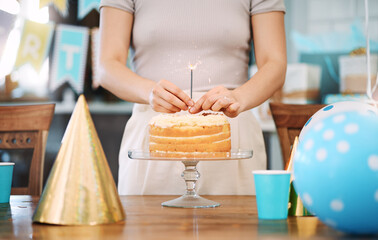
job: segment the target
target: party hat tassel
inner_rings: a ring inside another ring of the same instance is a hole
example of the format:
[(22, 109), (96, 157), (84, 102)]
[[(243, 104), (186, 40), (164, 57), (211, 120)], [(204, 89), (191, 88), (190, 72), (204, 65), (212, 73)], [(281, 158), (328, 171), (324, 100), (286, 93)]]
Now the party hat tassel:
[(62, 140), (62, 144), (37, 207), (33, 216), (33, 221), (42, 223), (64, 225), (92, 225), (110, 223), (114, 223), (125, 219), (125, 214), (108, 164), (89, 111), (88, 106), (83, 95), (81, 95), (78, 100)]

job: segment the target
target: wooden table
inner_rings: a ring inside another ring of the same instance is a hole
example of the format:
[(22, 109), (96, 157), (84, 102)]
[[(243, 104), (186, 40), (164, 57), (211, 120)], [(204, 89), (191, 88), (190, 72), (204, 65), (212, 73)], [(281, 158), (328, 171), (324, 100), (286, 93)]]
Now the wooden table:
[(324, 225), (315, 217), (290, 217), (286, 220), (266, 221), (258, 220), (257, 216), (256, 201), (254, 196), (206, 196), (206, 198), (222, 203), (220, 207), (204, 209), (184, 209), (161, 207), (161, 202), (174, 198), (174, 196), (120, 196), (126, 213), (126, 221), (115, 224), (91, 226), (65, 226), (49, 225), (32, 223), (31, 219), (39, 199), (38, 197), (24, 196), (11, 196), (10, 204), (0, 204), (0, 239), (67, 239), (71, 240), (76, 239), (194, 239), (253, 239), (257, 238), (268, 239), (276, 238), (289, 239), (301, 239), (309, 237), (316, 237), (328, 239), (343, 238), (348, 236)]

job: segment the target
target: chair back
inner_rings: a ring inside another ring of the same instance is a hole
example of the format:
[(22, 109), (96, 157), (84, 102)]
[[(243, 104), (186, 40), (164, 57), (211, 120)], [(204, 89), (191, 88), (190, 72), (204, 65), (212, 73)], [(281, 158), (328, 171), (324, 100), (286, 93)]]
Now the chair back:
[(0, 149), (8, 150), (21, 149), (32, 149), (33, 153), (30, 165), (27, 187), (12, 187), (11, 194), (20, 195), (35, 195), (39, 196), (41, 194), (43, 182), (43, 172), (45, 149), (50, 125), (54, 114), (55, 104), (50, 103), (48, 104), (28, 105), (6, 106), (0, 106)]
[(286, 166), (290, 156), (291, 147), (294, 142), (296, 136), (299, 136), (301, 130), (310, 117), (326, 105), (320, 104), (286, 104), (278, 102), (270, 102), (270, 108), (271, 112), (277, 131), (281, 148), (281, 151), (283, 159), (283, 166)]

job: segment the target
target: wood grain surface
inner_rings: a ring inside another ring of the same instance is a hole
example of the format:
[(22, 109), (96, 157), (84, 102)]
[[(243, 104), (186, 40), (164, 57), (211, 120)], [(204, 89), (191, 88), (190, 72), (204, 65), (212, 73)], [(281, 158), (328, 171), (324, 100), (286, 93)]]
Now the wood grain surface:
[(32, 215), (39, 199), (38, 197), (24, 196), (11, 196), (11, 204), (0, 204), (0, 239), (67, 239), (71, 240), (76, 239), (294, 239), (317, 238), (326, 239), (349, 238), (350, 236), (332, 229), (322, 223), (315, 217), (290, 217), (286, 220), (258, 220), (255, 196), (206, 196), (206, 198), (222, 203), (220, 207), (205, 209), (187, 209), (162, 207), (160, 203), (174, 198), (176, 196), (120, 196), (126, 213), (126, 220), (115, 224), (90, 226), (67, 226), (49, 225), (32, 223)]

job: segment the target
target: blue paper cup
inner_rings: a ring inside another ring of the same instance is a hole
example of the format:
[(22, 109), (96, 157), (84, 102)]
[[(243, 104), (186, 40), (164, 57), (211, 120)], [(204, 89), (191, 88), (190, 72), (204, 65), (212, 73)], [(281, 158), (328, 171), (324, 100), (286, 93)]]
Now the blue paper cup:
[(289, 191), (290, 187), (290, 182), (291, 172), (286, 171), (282, 170), (257, 170), (253, 172), (256, 192), (256, 196), (258, 215), (258, 219), (268, 219), (273, 220), (286, 219), (288, 214)]
[(1, 162), (0, 165), (0, 203), (9, 203), (11, 190), (12, 181), (13, 173), (14, 163), (5, 162)]

